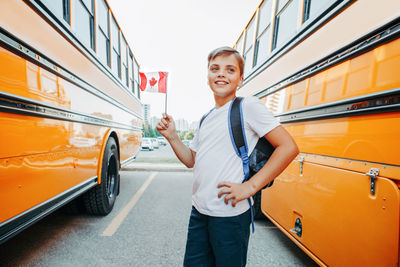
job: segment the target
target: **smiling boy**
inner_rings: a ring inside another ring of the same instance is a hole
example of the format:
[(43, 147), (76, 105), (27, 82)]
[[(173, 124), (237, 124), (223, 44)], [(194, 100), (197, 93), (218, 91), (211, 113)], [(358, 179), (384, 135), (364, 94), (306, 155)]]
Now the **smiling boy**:
[(190, 168), (194, 167), (194, 178), (192, 194), (192, 209), (190, 217), (184, 262), (184, 266), (246, 266), (251, 219), (250, 208), (247, 199), (251, 197), (258, 191), (280, 174), (298, 154), (297, 146), (289, 134), (277, 121), (262, 103), (256, 97), (246, 97), (243, 101), (243, 110), (245, 133), (249, 151), (251, 153), (260, 137), (265, 136), (275, 148), (274, 152), (263, 168), (249, 180), (243, 183), (243, 172), (242, 161), (236, 154), (229, 136), (228, 119), (229, 105), (236, 96), (237, 88), (243, 84), (243, 74), (244, 60), (237, 51), (229, 47), (223, 47), (213, 50), (208, 57), (208, 83), (214, 95), (215, 107), (202, 122), (202, 126), (196, 130), (195, 136), (189, 148), (182, 143), (177, 134), (174, 121), (171, 116), (164, 114), (156, 128), (169, 142), (180, 161)]

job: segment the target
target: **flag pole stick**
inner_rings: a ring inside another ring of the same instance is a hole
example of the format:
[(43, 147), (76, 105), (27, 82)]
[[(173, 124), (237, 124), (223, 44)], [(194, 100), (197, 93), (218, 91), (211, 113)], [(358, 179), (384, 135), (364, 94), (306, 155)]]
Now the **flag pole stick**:
[(167, 100), (168, 86), (168, 75), (167, 73), (166, 81), (166, 85), (165, 100), (165, 114), (167, 114)]

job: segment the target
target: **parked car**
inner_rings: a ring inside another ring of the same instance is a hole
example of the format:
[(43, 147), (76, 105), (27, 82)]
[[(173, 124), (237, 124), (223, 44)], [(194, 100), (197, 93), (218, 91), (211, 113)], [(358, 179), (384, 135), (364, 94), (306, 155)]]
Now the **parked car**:
[(151, 138), (151, 141), (153, 145), (153, 148), (158, 149), (159, 147), (159, 143), (157, 138)]
[(142, 150), (147, 150), (152, 151), (154, 148), (153, 143), (151, 139), (152, 138), (142, 138), (141, 149)]
[(158, 139), (160, 145), (165, 146), (167, 145), (167, 141), (166, 141), (165, 137), (160, 137), (156, 138)]

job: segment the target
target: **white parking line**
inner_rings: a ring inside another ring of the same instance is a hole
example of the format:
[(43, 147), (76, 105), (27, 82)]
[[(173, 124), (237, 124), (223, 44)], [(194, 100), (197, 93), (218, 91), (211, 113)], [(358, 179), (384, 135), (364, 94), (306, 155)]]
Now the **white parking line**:
[(154, 178), (158, 173), (159, 172), (152, 172), (147, 179), (140, 188), (131, 199), (129, 202), (118, 214), (110, 223), (100, 236), (111, 236), (116, 232), (120, 225), (124, 220), (127, 215), (128, 215), (130, 211), (135, 205), (148, 186)]

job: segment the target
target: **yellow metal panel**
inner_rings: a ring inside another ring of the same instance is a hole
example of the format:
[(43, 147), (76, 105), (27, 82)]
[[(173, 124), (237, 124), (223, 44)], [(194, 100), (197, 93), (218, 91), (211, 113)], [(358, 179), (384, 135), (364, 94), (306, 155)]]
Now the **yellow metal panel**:
[(294, 84), (280, 90), (285, 94), (284, 101), (283, 112), (297, 110), (306, 107), (329, 103), (341, 100), (364, 95), (397, 88), (400, 88), (400, 38), (371, 51), (337, 65)]
[[(294, 162), (275, 182), (272, 187), (263, 191), (262, 196), (262, 210), (275, 220), (307, 249), (329, 266), (397, 266), (399, 259), (399, 214), (400, 200), (399, 189), (395, 183), (389, 179), (378, 177), (376, 184), (376, 195), (370, 195), (370, 179), (365, 174), (306, 162), (303, 166), (303, 174), (300, 176), (300, 163)], [(288, 231), (294, 228), (295, 218), (300, 218), (302, 222), (302, 237)]]
[(400, 165), (399, 149), (400, 147), (400, 112), (387, 113), (358, 116), (332, 119), (316, 120), (285, 124), (286, 128), (294, 138), (298, 145), (301, 152), (322, 155), (380, 163), (385, 164)]

